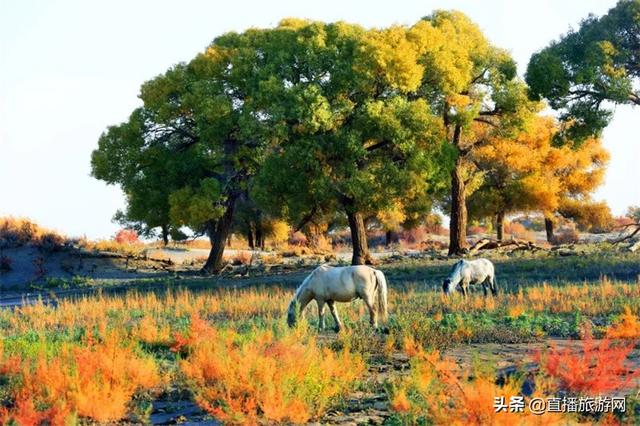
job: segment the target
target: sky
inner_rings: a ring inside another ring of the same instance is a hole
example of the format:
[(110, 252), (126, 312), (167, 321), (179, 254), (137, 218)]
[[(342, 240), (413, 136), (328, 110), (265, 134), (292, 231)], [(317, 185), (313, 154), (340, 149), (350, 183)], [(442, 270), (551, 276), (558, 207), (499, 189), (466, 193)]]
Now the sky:
[[(140, 85), (178, 62), (190, 60), (217, 36), (229, 31), (241, 31), (251, 27), (272, 27), (285, 17), (297, 17), (328, 21), (344, 20), (368, 27), (381, 27), (393, 24), (411, 24), (436, 9), (458, 9), (476, 22), (495, 45), (509, 50), (518, 63), (519, 73), (523, 76), (530, 55), (567, 31), (590, 13), (601, 15), (616, 4), (614, 0), (458, 1), (313, 1), (255, 1), (235, 0), (231, 2), (138, 0), (66, 1), (0, 0), (0, 214), (26, 217), (71, 236), (86, 236), (90, 238), (109, 238), (119, 227), (110, 221), (116, 210), (124, 207), (124, 198), (120, 189), (90, 177), (90, 155), (106, 127), (126, 120), (131, 111), (141, 104), (138, 96)], [(624, 213), (628, 205), (640, 205), (640, 185), (632, 183), (638, 175), (636, 168), (640, 159), (640, 143), (636, 140), (640, 108), (618, 107), (614, 119), (604, 133), (604, 143), (611, 155), (605, 183), (595, 194), (595, 199), (607, 201), (615, 215)]]

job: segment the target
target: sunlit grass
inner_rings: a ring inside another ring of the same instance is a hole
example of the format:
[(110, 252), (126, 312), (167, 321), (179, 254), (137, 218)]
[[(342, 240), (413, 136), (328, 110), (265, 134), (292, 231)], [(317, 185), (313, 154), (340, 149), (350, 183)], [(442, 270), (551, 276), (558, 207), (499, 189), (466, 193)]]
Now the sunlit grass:
[[(156, 294), (131, 292), (118, 296), (101, 295), (74, 300), (59, 300), (56, 307), (39, 303), (0, 312), (0, 334), (3, 343), (0, 358), (0, 403), (2, 419), (65, 419), (79, 417), (99, 421), (125, 419), (135, 407), (134, 401), (159, 395), (169, 383), (190, 393), (208, 413), (232, 423), (317, 421), (363, 378), (366, 364), (414, 346), (413, 355), (471, 342), (529, 342), (551, 337), (581, 337), (586, 329), (596, 337), (637, 339), (640, 287), (635, 283), (611, 281), (605, 278), (594, 284), (534, 285), (488, 298), (474, 293), (466, 300), (457, 294), (449, 298), (418, 283), (390, 291), (389, 334), (374, 336), (368, 324), (366, 308), (360, 300), (337, 306), (347, 328), (336, 339), (317, 338), (317, 315), (313, 304), (298, 328), (286, 328), (284, 315), (293, 290), (280, 287), (201, 291), (171, 290)], [(416, 390), (422, 384), (398, 383), (389, 400), (400, 416), (415, 418), (421, 403)], [(498, 421), (485, 412), (483, 395), (497, 387), (487, 376), (476, 399), (471, 388), (465, 390), (470, 410), (482, 418)], [(448, 388), (443, 371), (413, 363), (417, 374), (443, 382), (425, 390), (424, 398)], [(92, 411), (92, 392), (110, 396), (110, 410)], [(453, 415), (445, 400), (432, 420)], [(133, 374), (125, 366), (135, 366), (143, 376)], [(114, 368), (120, 370), (122, 377), (108, 376)], [(110, 359), (98, 355), (105, 351), (113, 353)], [(52, 370), (65, 372), (57, 376)]]

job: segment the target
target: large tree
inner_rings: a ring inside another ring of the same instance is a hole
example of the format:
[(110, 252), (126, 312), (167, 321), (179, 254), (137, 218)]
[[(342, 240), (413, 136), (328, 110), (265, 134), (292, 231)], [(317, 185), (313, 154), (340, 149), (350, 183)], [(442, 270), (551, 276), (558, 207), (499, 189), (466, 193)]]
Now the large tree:
[[(277, 52), (283, 49), (282, 40), (270, 30), (250, 30), (242, 34), (230, 33), (216, 39), (206, 51), (187, 64), (179, 64), (142, 86), (140, 97), (144, 106), (125, 124), (111, 128), (101, 137), (98, 149), (92, 154), (93, 175), (110, 183), (120, 184), (126, 192), (131, 192), (130, 177), (151, 181), (155, 186), (165, 184), (168, 191), (169, 217), (174, 226), (188, 226), (209, 236), (212, 248), (203, 270), (213, 274), (221, 269), (224, 246), (231, 228), (236, 202), (247, 189), (250, 180), (258, 169), (271, 126), (267, 116), (261, 113), (260, 103), (268, 99), (273, 75), (271, 57), (277, 58)], [(135, 127), (135, 136), (122, 135), (120, 129), (127, 129)], [(126, 170), (126, 173), (107, 175), (102, 169)], [(170, 179), (173, 175), (179, 176), (175, 183)]]
[(332, 210), (342, 211), (347, 216), (353, 247), (353, 265), (371, 262), (364, 219), (388, 208), (404, 198), (428, 197), (430, 191), (436, 189), (448, 162), (442, 151), (443, 129), (426, 101), (412, 96), (420, 84), (423, 68), (418, 62), (415, 47), (402, 27), (366, 31), (360, 27), (343, 23), (327, 24), (289, 19), (281, 24), (296, 34), (296, 45), (281, 53), (288, 58), (290, 74), (278, 102), (268, 114), (287, 128), (287, 134), (265, 162), (253, 193), (265, 205), (295, 223)]
[(450, 145), (456, 153), (455, 164), (450, 177), (451, 189), (448, 212), (450, 216), (450, 235), (449, 254), (460, 254), (466, 246), (467, 207), (466, 198), (473, 188), (468, 185), (472, 178), (473, 164), (469, 162), (470, 153), (487, 142), (492, 135), (509, 134), (520, 128), (538, 107), (536, 103), (527, 100), (525, 84), (516, 77), (516, 65), (507, 52), (490, 44), (478, 27), (460, 12), (438, 11), (420, 21), (409, 30), (409, 37), (417, 47), (424, 71), (416, 95), (428, 102), (434, 112), (439, 115)]
[(599, 18), (591, 15), (581, 23), (579, 29), (571, 31), (531, 57), (526, 74), (526, 80), (530, 87), (532, 97), (536, 99), (544, 98), (548, 100), (551, 107), (561, 112), (560, 116), (563, 121), (571, 123), (566, 132), (560, 132), (558, 136), (576, 140), (581, 140), (591, 135), (597, 135), (608, 123), (612, 115), (611, 104), (623, 104), (640, 105), (640, 0), (621, 0), (607, 14)]
[(126, 226), (135, 229), (140, 234), (146, 236), (156, 236), (156, 229), (160, 228), (161, 235), (166, 244), (171, 231), (176, 229), (170, 217), (169, 197), (172, 192), (193, 183), (194, 177), (204, 172), (207, 167), (206, 163), (190, 149), (174, 153), (167, 145), (151, 139), (152, 113), (144, 108), (139, 108), (132, 113), (128, 121), (119, 125), (109, 127), (99, 140), (99, 148), (92, 153), (92, 175), (111, 184), (119, 184), (126, 196), (126, 210), (117, 212), (113, 219)]

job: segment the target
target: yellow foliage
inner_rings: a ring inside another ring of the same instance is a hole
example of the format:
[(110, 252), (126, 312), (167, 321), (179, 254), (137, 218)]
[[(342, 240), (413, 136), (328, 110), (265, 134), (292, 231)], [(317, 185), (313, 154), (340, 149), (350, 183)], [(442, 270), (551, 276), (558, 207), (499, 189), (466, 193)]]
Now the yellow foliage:
[(275, 245), (282, 244), (288, 240), (289, 234), (291, 229), (287, 222), (280, 220), (274, 220), (267, 223), (265, 227), (265, 232), (271, 239)]
[(402, 222), (407, 218), (400, 203), (395, 203), (391, 208), (378, 212), (377, 216), (385, 230), (391, 230), (389, 231), (397, 230), (400, 226)]
[(602, 182), (609, 155), (602, 145), (599, 139), (591, 138), (578, 147), (564, 146), (558, 147), (553, 144), (553, 139), (559, 128), (557, 121), (550, 117), (536, 116), (525, 129), (511, 137), (488, 137), (488, 142), (472, 151), (474, 161), (483, 170), (489, 170), (491, 174), (492, 190), (500, 195), (501, 203), (508, 210), (536, 210), (550, 213), (557, 211), (569, 197), (584, 197), (595, 190)]
[(611, 338), (636, 339), (640, 338), (640, 323), (637, 315), (634, 314), (628, 306), (625, 306), (623, 315), (613, 324), (609, 328), (606, 333), (607, 338)]

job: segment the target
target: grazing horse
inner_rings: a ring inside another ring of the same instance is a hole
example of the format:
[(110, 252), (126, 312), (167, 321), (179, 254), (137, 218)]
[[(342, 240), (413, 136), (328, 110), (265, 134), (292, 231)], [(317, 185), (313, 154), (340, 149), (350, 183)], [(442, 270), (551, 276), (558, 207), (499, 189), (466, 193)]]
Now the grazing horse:
[[(349, 302), (358, 298), (362, 298), (370, 313), (370, 324), (377, 329), (377, 314), (381, 316), (382, 321), (387, 321), (387, 284), (383, 273), (368, 266), (361, 265), (341, 267), (334, 267), (327, 265), (321, 265), (314, 270), (302, 283), (297, 289), (288, 309), (287, 321), (289, 326), (295, 325), (298, 313), (302, 313), (311, 300), (315, 300), (318, 306), (319, 322), (319, 329), (324, 330), (324, 307), (326, 303), (335, 321), (335, 331), (339, 332), (342, 325), (335, 306), (335, 302)], [(377, 296), (377, 313), (375, 304)]]
[(485, 296), (487, 296), (487, 284), (489, 284), (493, 296), (497, 294), (497, 290), (494, 266), (488, 259), (466, 260), (462, 259), (455, 264), (452, 272), (448, 278), (443, 281), (443, 289), (446, 294), (450, 294), (454, 289), (458, 288), (466, 298), (469, 284), (482, 284)]

